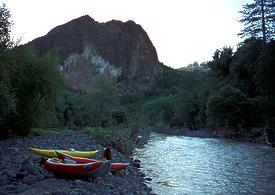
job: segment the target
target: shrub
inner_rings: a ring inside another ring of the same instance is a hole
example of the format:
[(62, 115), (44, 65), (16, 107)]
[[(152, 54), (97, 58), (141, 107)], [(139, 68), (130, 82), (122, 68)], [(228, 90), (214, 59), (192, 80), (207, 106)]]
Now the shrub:
[(225, 127), (235, 127), (239, 125), (244, 125), (245, 123), (244, 117), (242, 117), (246, 114), (245, 112), (245, 108), (246, 108), (248, 104), (248, 100), (246, 96), (239, 90), (229, 85), (226, 85), (217, 92), (210, 97), (207, 103), (207, 111), (206, 109), (207, 117), (207, 121), (209, 125)]

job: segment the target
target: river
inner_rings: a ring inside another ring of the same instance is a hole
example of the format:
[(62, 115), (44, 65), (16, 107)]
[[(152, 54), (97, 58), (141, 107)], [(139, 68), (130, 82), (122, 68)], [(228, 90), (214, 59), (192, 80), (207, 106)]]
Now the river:
[(157, 134), (152, 134), (148, 143), (143, 149), (136, 149), (133, 156), (142, 161), (141, 167), (141, 171), (145, 173), (147, 177), (152, 179), (149, 183), (156, 194), (248, 194), (275, 194), (275, 149), (269, 146), (245, 142), (234, 141), (223, 139), (199, 138), (180, 136), (165, 136)]

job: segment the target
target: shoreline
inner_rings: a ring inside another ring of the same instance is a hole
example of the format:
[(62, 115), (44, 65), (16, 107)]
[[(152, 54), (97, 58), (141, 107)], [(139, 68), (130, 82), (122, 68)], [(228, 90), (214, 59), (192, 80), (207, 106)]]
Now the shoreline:
[[(72, 194), (70, 193), (82, 194), (149, 194), (151, 189), (145, 182), (144, 175), (135, 164), (135, 162), (128, 156), (122, 154), (113, 148), (113, 162), (127, 162), (130, 164), (123, 173), (110, 174), (101, 178), (97, 178), (93, 181), (89, 179), (73, 178), (65, 177), (57, 178), (53, 173), (46, 170), (41, 162), (43, 158), (33, 153), (28, 150), (29, 146), (46, 149), (54, 148), (61, 149), (67, 149), (72, 148), (76, 150), (99, 150), (99, 154), (98, 154), (92, 158), (99, 159), (103, 146), (98, 143), (99, 142), (86, 133), (73, 131), (62, 131), (59, 133), (40, 136), (17, 137), (4, 140), (0, 140), (0, 156), (1, 160), (0, 165), (0, 194), (20, 193), (25, 194), (34, 194), (43, 192), (43, 194)], [(143, 143), (133, 147), (142, 146)]]
[(233, 131), (229, 131), (225, 129), (215, 130), (216, 131), (206, 129), (190, 130), (186, 129), (182, 130), (183, 129), (171, 130), (166, 130), (154, 131), (165, 135), (178, 135), (190, 137), (205, 138), (230, 139), (228, 140), (242, 141), (260, 144), (270, 145), (270, 146), (274, 147), (274, 142), (273, 144), (268, 141), (267, 138), (264, 128), (260, 128), (256, 129), (251, 129), (247, 131), (244, 133), (237, 133)]

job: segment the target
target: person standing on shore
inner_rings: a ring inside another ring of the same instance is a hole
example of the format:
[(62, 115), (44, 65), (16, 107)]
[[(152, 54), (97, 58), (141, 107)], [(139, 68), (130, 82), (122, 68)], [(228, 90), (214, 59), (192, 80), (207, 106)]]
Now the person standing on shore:
[(110, 147), (108, 146), (106, 147), (105, 147), (103, 151), (102, 156), (100, 159), (101, 161), (106, 160), (112, 160), (112, 151)]

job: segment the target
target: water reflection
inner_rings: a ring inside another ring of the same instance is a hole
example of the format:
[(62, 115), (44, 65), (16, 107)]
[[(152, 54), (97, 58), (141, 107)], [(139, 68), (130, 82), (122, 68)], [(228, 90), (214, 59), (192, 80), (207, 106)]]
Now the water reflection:
[(136, 150), (134, 156), (142, 161), (142, 165), (141, 169), (147, 176), (153, 178), (150, 182), (155, 192), (159, 194), (275, 194), (275, 152), (274, 148), (251, 143), (241, 142), (219, 139), (206, 139), (178, 136), (169, 136), (165, 137), (157, 134), (153, 134), (152, 139), (145, 148)]

